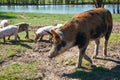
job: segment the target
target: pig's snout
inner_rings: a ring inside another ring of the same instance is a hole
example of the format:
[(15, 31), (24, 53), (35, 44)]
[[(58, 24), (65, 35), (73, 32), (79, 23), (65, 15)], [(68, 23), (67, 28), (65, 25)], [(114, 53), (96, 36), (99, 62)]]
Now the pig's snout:
[(48, 57), (52, 59), (53, 58), (57, 56), (58, 56), (59, 52), (56, 47), (57, 46), (53, 46), (49, 53)]
[(53, 57), (50, 55), (48, 55), (48, 58), (52, 59)]
[(47, 56), (51, 59), (57, 55), (54, 54), (50, 54)]

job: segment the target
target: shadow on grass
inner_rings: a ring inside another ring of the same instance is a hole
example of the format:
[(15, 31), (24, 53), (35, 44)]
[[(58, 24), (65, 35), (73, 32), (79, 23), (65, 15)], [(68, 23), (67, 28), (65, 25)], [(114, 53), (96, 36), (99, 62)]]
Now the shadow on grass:
[(69, 77), (74, 79), (87, 80), (120, 80), (120, 60), (116, 60), (113, 58), (109, 57), (105, 58), (101, 58), (97, 57), (96, 59), (104, 60), (109, 61), (111, 61), (116, 63), (119, 64), (111, 69), (109, 69), (101, 67), (97, 67), (95, 66), (91, 68), (93, 69), (89, 70), (88, 68), (84, 68), (76, 69), (73, 73), (63, 74), (63, 77)]
[(43, 42), (48, 43), (52, 43), (48, 40), (42, 40), (37, 43)]
[[(15, 16), (11, 16), (10, 13), (8, 16), (8, 14), (4, 12), (0, 12), (0, 18), (2, 19), (6, 19), (17, 18)], [(11, 12), (11, 14), (12, 14), (12, 13)]]
[(119, 65), (115, 67), (110, 70), (102, 67), (95, 67), (89, 72), (85, 71), (82, 69), (76, 69), (75, 72), (62, 75), (64, 76), (62, 77), (69, 77), (74, 79), (87, 80), (120, 80), (120, 65)]
[(28, 49), (32, 49), (32, 46), (26, 43), (31, 43), (35, 42), (31, 39), (27, 40), (21, 40), (17, 41), (11, 40), (5, 43), (4, 42), (0, 42), (0, 44), (5, 45), (22, 45), (20, 46), (24, 47)]
[[(33, 42), (33, 40), (20, 40), (20, 41), (11, 41), (11, 44), (10, 45), (21, 45), (23, 47), (27, 48), (27, 49), (32, 49), (32, 46), (28, 45), (27, 43), (32, 43)], [(28, 42), (26, 43), (26, 42)], [(25, 42), (25, 43), (24, 43)]]

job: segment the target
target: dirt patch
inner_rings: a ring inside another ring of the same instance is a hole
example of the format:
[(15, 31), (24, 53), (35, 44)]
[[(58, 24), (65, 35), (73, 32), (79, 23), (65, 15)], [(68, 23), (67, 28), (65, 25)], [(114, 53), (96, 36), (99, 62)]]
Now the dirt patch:
[[(66, 51), (66, 52), (55, 58), (51, 59), (48, 58), (48, 53), (51, 48), (51, 43), (42, 42), (38, 43), (34, 46), (33, 51), (34, 52), (29, 53), (25, 52), (27, 53), (21, 54), (22, 55), (21, 57), (17, 57), (12, 60), (17, 61), (25, 63), (31, 63), (36, 62), (40, 64), (39, 67), (39, 73), (43, 75), (42, 79), (40, 80), (54, 80), (52, 79), (57, 80), (74, 80), (78, 78), (81, 78), (81, 76), (79, 77), (75, 77), (75, 74), (73, 77), (73, 72), (74, 72), (77, 65), (78, 53), (77, 55), (78, 49), (77, 47), (74, 47)], [(112, 51), (110, 50), (108, 50), (108, 53), (109, 57), (105, 58), (103, 58), (102, 53), (102, 48), (100, 48), (99, 55), (100, 56), (96, 59), (93, 59), (94, 65), (96, 65), (96, 67), (100, 67), (101, 66), (111, 71), (113, 69), (117, 66), (120, 65), (120, 51), (119, 47), (120, 49), (120, 44), (119, 44), (117, 45), (116, 45)], [(90, 57), (92, 56), (94, 51), (94, 47), (91, 47), (95, 43), (91, 42), (90, 44), (91, 46), (87, 46), (89, 47), (88, 48), (86, 52)], [(75, 62), (74, 64), (70, 64), (69, 62), (70, 60), (74, 60)], [(105, 71), (107, 75), (108, 77), (108, 73)], [(100, 79), (105, 80), (107, 79), (103, 79), (102, 78)], [(99, 75), (100, 77), (99, 73), (97, 76)], [(36, 79), (38, 80), (40, 78)], [(88, 78), (87, 80), (89, 80)], [(108, 80), (110, 80), (109, 78)]]
[(120, 33), (120, 22), (114, 22), (113, 25), (113, 33)]

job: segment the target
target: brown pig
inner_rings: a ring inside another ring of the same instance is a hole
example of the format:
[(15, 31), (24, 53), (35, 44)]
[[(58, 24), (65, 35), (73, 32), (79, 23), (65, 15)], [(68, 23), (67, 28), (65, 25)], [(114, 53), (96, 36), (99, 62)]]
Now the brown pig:
[(85, 53), (86, 49), (88, 45), (91, 40), (94, 40), (96, 44), (95, 47), (95, 52), (94, 56), (95, 58), (98, 54), (98, 50), (100, 41), (99, 41), (101, 37), (104, 37), (105, 40), (103, 54), (104, 52), (104, 56), (107, 56), (107, 48), (108, 42), (112, 29), (113, 24), (112, 20), (112, 16), (110, 12), (106, 9), (102, 8), (97, 8), (92, 10), (91, 10), (78, 14), (77, 14), (70, 20), (64, 23), (62, 27), (56, 30), (52, 30), (50, 31), (53, 37), (52, 41), (53, 41), (52, 49), (50, 50), (49, 55), (49, 56), (47, 57), (52, 58), (66, 51), (66, 50), (72, 48), (70, 47), (78, 46), (79, 50), (79, 54), (78, 67), (81, 67), (82, 59), (83, 57), (87, 60), (92, 64), (92, 62), (91, 58), (88, 57)]
[[(22, 23), (15, 24), (15, 26), (18, 26), (19, 30), (18, 28), (18, 33), (21, 32), (25, 31), (26, 33), (26, 34), (25, 38), (28, 39), (29, 39), (29, 31), (28, 27), (29, 29), (29, 24), (24, 22), (20, 22)], [(10, 35), (8, 38), (9, 41), (10, 37)], [(18, 38), (20, 39), (19, 35)]]

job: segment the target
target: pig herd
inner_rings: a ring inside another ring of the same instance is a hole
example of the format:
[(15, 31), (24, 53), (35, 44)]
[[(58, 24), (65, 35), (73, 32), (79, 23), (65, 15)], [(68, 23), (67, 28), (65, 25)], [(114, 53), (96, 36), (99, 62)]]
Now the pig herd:
[[(50, 51), (49, 52), (49, 56), (47, 57), (51, 58), (55, 57), (58, 55), (59, 55), (69, 49), (75, 46), (78, 46), (79, 51), (78, 68), (82, 66), (82, 60), (83, 58), (90, 62), (92, 66), (92, 63), (93, 65), (91, 58), (87, 56), (87, 55), (85, 52), (90, 41), (93, 40), (95, 41), (95, 49), (94, 53), (93, 58), (96, 58), (97, 57), (99, 48), (100, 40), (101, 37), (104, 37), (105, 41), (104, 43), (103, 54), (106, 58), (107, 54), (107, 50), (108, 42), (110, 35), (112, 31), (113, 22), (112, 20), (112, 16), (109, 10), (102, 8), (96, 8), (92, 10), (91, 10), (81, 13), (77, 14), (63, 24), (59, 24), (56, 26), (48, 26), (40, 28), (35, 32), (35, 41), (40, 41), (43, 37), (45, 35), (50, 35), (49, 41), (50, 39), (52, 42), (52, 47)], [(29, 29), (28, 31), (29, 24), (25, 23), (25, 22), (13, 25), (9, 25), (8, 21), (6, 20), (2, 20), (0, 24), (1, 29), (0, 30), (0, 38), (4, 38), (3, 39), (5, 43), (5, 37), (8, 36), (9, 36), (8, 39), (10, 39), (10, 36), (13, 35), (15, 36), (15, 40), (20, 39), (19, 35), (18, 37), (18, 32), (26, 31), (26, 35), (25, 38), (29, 39)]]
[[(8, 40), (10, 40), (10, 36), (13, 35), (14, 35), (14, 40), (16, 41), (18, 38), (20, 41), (20, 38), (18, 34), (20, 32), (21, 32), (25, 31), (26, 33), (26, 34), (25, 38), (28, 39), (29, 39), (29, 24), (24, 22), (18, 23), (19, 24), (9, 25), (9, 21), (7, 20), (2, 20), (0, 24), (0, 38), (3, 38), (4, 44), (6, 42), (5, 37), (8, 36)], [(35, 35), (35, 40), (36, 42), (42, 40), (43, 36), (45, 35), (49, 35), (50, 33), (49, 34), (50, 29), (54, 29), (54, 30), (61, 27), (63, 25), (61, 24), (57, 24), (57, 26), (47, 26), (40, 28), (35, 32), (34, 31)], [(51, 37), (50, 40), (52, 37), (51, 35)]]
[(14, 35), (14, 39), (16, 42), (17, 38), (20, 40), (20, 38), (18, 34), (20, 32), (25, 31), (26, 32), (26, 36), (24, 37), (28, 39), (29, 37), (28, 30), (29, 24), (28, 24), (24, 22), (18, 23), (19, 24), (9, 25), (9, 21), (7, 20), (2, 20), (0, 24), (0, 38), (3, 38), (4, 44), (6, 42), (5, 37), (8, 36), (8, 41), (10, 38), (10, 36)]

